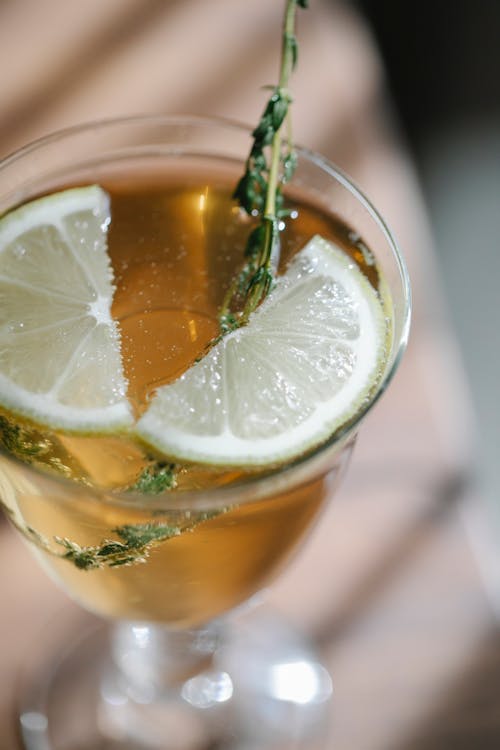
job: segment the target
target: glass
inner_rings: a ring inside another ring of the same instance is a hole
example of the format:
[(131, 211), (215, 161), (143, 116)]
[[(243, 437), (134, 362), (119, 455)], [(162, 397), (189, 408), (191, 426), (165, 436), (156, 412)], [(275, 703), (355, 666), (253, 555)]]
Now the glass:
[[(337, 485), (346, 466), (360, 423), (389, 383), (405, 348), (409, 325), (410, 294), (407, 274), (394, 238), (374, 208), (345, 175), (318, 154), (298, 148), (298, 167), (289, 191), (326, 214), (340, 217), (374, 253), (390, 294), (393, 334), (385, 369), (376, 391), (351, 423), (315, 451), (286, 466), (232, 485), (155, 497), (93, 489), (42, 472), (3, 453), (0, 459), (1, 498), (13, 523), (32, 542), (31, 547), (44, 567), (83, 607), (110, 620), (110, 642), (98, 631), (65, 656), (60, 668), (45, 685), (28, 690), (21, 718), (22, 734), (27, 748), (154, 748), (190, 750), (221, 747), (234, 749), (300, 747), (318, 725), (331, 691), (330, 679), (307, 644), (274, 620), (243, 604), (253, 598), (286, 562)], [(234, 123), (194, 117), (147, 117), (100, 122), (66, 130), (29, 145), (0, 164), (0, 213), (41, 193), (50, 192), (65, 183), (82, 184), (98, 180), (103, 168), (118, 174), (154, 160), (159, 169), (189, 170), (202, 168), (236, 182), (251, 142), (246, 129)], [(189, 530), (179, 544), (160, 544), (144, 564), (87, 571), (40, 550), (39, 538), (56, 533), (90, 546), (113, 535), (111, 530), (126, 524), (157, 523), (160, 517)]]

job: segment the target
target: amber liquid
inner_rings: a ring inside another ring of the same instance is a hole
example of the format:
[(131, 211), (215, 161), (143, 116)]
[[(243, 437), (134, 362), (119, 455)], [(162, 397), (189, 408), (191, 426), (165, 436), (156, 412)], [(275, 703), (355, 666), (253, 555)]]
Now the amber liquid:
[[(297, 487), (272, 490), (271, 495), (238, 505), (236, 488), (248, 478), (248, 472), (187, 465), (177, 469), (177, 488), (157, 497), (148, 510), (148, 498), (124, 504), (116, 493), (126, 490), (154, 457), (150, 451), (127, 437), (99, 438), (46, 433), (26, 424), (22, 426), (30, 436), (44, 442), (45, 448), (33, 463), (40, 469), (39, 482), (19, 466), (2, 468), (2, 480), (19, 519), (52, 544), (53, 552), (39, 551), (45, 566), (83, 606), (104, 616), (161, 621), (176, 626), (199, 624), (241, 603), (261, 587), (284, 560), (316, 516), (331, 486), (331, 476)], [(217, 316), (225, 291), (241, 261), (252, 220), (242, 214), (231, 199), (231, 182), (222, 174), (137, 169), (133, 175), (104, 170), (97, 180), (111, 195), (112, 221), (108, 240), (116, 286), (112, 312), (121, 329), (124, 370), (129, 384), (129, 398), (137, 415), (144, 410), (155, 388), (176, 378), (200, 356), (218, 332)], [(145, 562), (83, 571), (60, 557), (55, 537), (71, 539), (83, 547), (116, 538), (116, 527), (160, 521), (178, 526), (181, 533), (152, 547)], [(350, 228), (306, 204), (291, 200), (295, 212), (282, 235), (281, 271), (289, 259), (316, 233), (331, 239), (351, 254), (376, 286), (377, 270), (352, 240)], [(186, 500), (186, 490), (212, 488), (223, 485), (235, 485), (235, 493), (214, 504), (215, 511), (208, 520)], [(51, 481), (43, 472), (62, 473), (79, 485)], [(343, 461), (341, 452), (333, 473), (338, 471)]]

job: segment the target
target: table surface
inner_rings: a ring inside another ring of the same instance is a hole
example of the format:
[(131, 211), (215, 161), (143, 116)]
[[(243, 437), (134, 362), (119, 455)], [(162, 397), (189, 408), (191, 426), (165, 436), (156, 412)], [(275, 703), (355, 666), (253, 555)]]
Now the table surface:
[[(369, 33), (352, 9), (319, 0), (300, 19), (300, 64), (293, 81), (296, 139), (326, 154), (352, 174), (390, 222), (405, 251), (413, 280), (415, 309), (410, 347), (395, 381), (362, 430), (347, 479), (304, 548), (268, 593), (268, 600), (312, 639), (334, 678), (334, 704), (325, 748), (340, 750), (441, 750), (448, 747), (483, 750), (500, 747), (500, 716), (496, 699), (500, 682), (500, 640), (495, 612), (495, 546), (488, 538), (488, 519), (471, 477), (473, 421), (459, 359), (442, 304), (426, 218), (412, 166), (400, 142), (384, 93), (384, 76)], [(65, 0), (4, 0), (0, 4), (0, 156), (30, 140), (67, 124), (119, 114), (152, 111), (216, 114), (255, 123), (263, 102), (262, 84), (276, 80), (276, 42), (282, 6), (262, 0), (236, 3), (232, 0), (113, 0), (70, 3)], [(67, 640), (86, 620), (33, 562), (24, 546), (5, 522), (0, 524), (0, 599), (2, 606), (0, 653), (0, 748), (18, 750), (14, 713), (20, 671), (36, 670), (24, 657), (34, 648), (46, 650), (44, 625), (57, 617)]]

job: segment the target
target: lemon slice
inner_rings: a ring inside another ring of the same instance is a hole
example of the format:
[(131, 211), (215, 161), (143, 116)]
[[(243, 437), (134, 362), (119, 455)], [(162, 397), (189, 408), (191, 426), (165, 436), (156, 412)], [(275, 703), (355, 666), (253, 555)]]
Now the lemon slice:
[(110, 314), (113, 292), (113, 276), (106, 244), (110, 216), (109, 197), (98, 186), (66, 190), (31, 202), (9, 213), (0, 220), (0, 402), (3, 406), (40, 424), (80, 432), (109, 432), (132, 423), (131, 411), (126, 398), (126, 383), (121, 364), (119, 331)]
[(227, 335), (176, 381), (158, 389), (149, 407), (136, 426), (138, 437), (176, 459), (229, 466), (245, 465), (262, 466), (290, 459), (321, 443), (355, 415), (378, 381), (383, 365), (387, 336), (387, 327), (382, 303), (372, 286), (346, 254), (322, 238), (315, 237), (296, 256), (267, 299), (251, 316), (247, 325)]

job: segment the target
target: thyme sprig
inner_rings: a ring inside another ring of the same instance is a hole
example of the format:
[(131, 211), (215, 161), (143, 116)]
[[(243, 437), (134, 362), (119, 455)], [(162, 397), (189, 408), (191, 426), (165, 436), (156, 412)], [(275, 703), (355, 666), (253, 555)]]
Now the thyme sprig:
[(0, 444), (4, 447), (6, 451), (18, 458), (28, 463), (34, 459), (46, 453), (49, 447), (47, 441), (35, 438), (33, 429), (31, 432), (20, 425), (14, 423), (8, 419), (4, 415), (0, 415)]
[(228, 511), (230, 507), (225, 507), (212, 511), (186, 512), (178, 524), (159, 522), (152, 522), (122, 525), (111, 529), (111, 533), (117, 536), (117, 539), (106, 538), (96, 545), (81, 545), (66, 537), (53, 537), (56, 546), (47, 538), (32, 527), (24, 523), (17, 513), (0, 499), (0, 503), (13, 525), (26, 539), (51, 556), (67, 561), (82, 571), (86, 571), (145, 563), (153, 548), (170, 539), (195, 530), (198, 525)]
[(147, 523), (143, 524), (124, 525), (111, 530), (118, 536), (120, 540), (107, 539), (96, 546), (82, 546), (67, 538), (55, 537), (55, 542), (66, 550), (60, 556), (64, 559), (73, 563), (78, 568), (84, 570), (91, 570), (106, 567), (114, 567), (145, 562), (152, 547), (156, 544), (181, 534), (180, 527), (159, 523)]
[(175, 489), (177, 482), (175, 464), (160, 460), (161, 461), (155, 461), (145, 467), (142, 471), (134, 484), (130, 486), (129, 490), (138, 492), (144, 494), (156, 495), (161, 494), (167, 490)]
[(166, 540), (191, 532), (201, 523), (226, 512), (229, 508), (224, 508), (214, 511), (187, 513), (184, 521), (178, 525), (169, 523), (153, 522), (138, 524), (126, 524), (115, 528), (111, 530), (119, 539), (105, 539), (97, 546), (81, 546), (68, 538), (54, 537), (55, 542), (65, 550), (61, 553), (56, 552), (49, 546), (45, 547), (46, 551), (74, 564), (79, 569), (88, 571), (108, 567), (128, 566), (139, 563), (145, 563), (152, 549)]
[[(248, 215), (261, 217), (259, 223), (250, 233), (245, 250), (245, 262), (241, 270), (233, 279), (225, 295), (219, 317), (221, 333), (226, 333), (246, 323), (250, 315), (264, 299), (272, 288), (279, 255), (279, 235), (282, 223), (289, 213), (284, 207), (282, 187), (291, 179), (296, 167), (297, 158), (293, 148), (290, 111), (291, 97), (288, 87), (289, 78), (298, 60), (298, 45), (295, 33), (295, 16), (297, 7), (308, 8), (308, 0), (287, 0), (284, 15), (280, 72), (278, 85), (273, 88), (257, 127), (252, 132), (253, 142), (245, 166), (245, 170), (234, 191), (233, 196)], [(286, 137), (281, 133), (286, 126)]]

